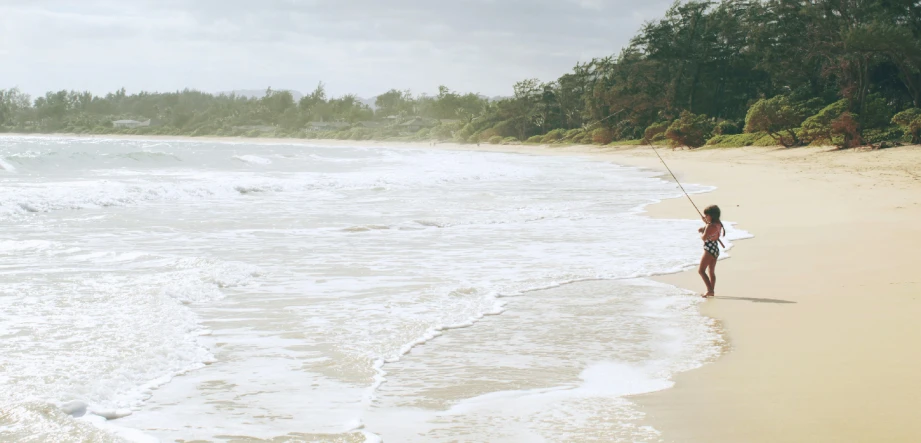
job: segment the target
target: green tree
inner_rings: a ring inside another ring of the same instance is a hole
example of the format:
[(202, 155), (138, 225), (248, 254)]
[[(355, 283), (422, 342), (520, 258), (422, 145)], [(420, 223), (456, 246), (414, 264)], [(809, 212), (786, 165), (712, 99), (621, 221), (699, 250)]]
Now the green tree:
[(5, 126), (15, 126), (20, 125), (28, 118), (27, 114), (31, 112), (31, 97), (27, 94), (22, 93), (17, 87), (12, 89), (0, 90), (0, 127)]
[[(807, 144), (830, 143), (834, 143), (838, 133), (833, 127), (833, 123), (841, 117), (844, 113), (848, 112), (849, 103), (847, 99), (843, 99), (827, 106), (814, 115), (807, 118), (802, 124), (800, 129), (797, 134), (800, 140)], [(854, 117), (849, 114), (849, 119)]]
[(796, 131), (810, 113), (806, 105), (802, 103), (796, 103), (789, 96), (779, 95), (769, 99), (761, 99), (751, 106), (746, 116), (744, 130), (749, 133), (758, 132), (768, 133), (777, 143), (787, 147), (797, 146), (800, 142)]
[[(260, 99), (223, 95), (217, 96), (192, 90), (158, 93), (127, 93), (124, 88), (102, 96), (76, 91), (53, 91), (23, 105), (12, 106), (7, 90), (0, 99), (0, 125), (32, 130), (110, 132), (112, 119), (153, 119), (164, 126), (156, 131), (175, 134), (242, 133), (241, 126), (277, 125), (279, 136), (298, 131), (306, 122), (316, 120), (353, 122), (389, 116), (461, 120), (462, 126), (454, 132), (455, 139), (472, 140), (514, 136), (521, 140), (559, 130), (577, 130), (568, 140), (591, 141), (594, 129), (607, 128), (615, 139), (637, 139), (658, 122), (673, 121), (686, 113), (708, 116), (720, 122), (745, 122), (750, 131), (764, 130), (785, 145), (804, 135), (803, 142), (841, 142), (843, 147), (861, 141), (864, 131), (873, 131), (872, 139), (897, 136), (886, 128), (892, 115), (909, 108), (921, 108), (921, 3), (915, 0), (691, 0), (674, 4), (658, 19), (648, 21), (619, 54), (599, 55), (555, 79), (519, 81), (512, 97), (491, 101), (472, 93), (463, 94), (441, 85), (436, 95), (412, 96), (409, 91), (390, 90), (376, 99), (377, 113), (351, 95), (329, 98), (322, 83), (294, 106), (289, 94), (271, 89)], [(835, 103), (844, 98), (844, 109), (836, 104), (833, 113), (816, 113), (811, 103)], [(342, 133), (342, 137), (380, 137), (391, 132), (382, 130)], [(682, 130), (701, 126), (685, 121), (672, 129)], [(796, 121), (809, 114), (817, 114), (802, 122), (802, 130), (795, 131)], [(803, 103), (810, 110), (804, 114), (798, 107)], [(720, 133), (730, 124), (720, 123)]]
[(293, 96), (289, 91), (275, 91), (270, 88), (268, 88), (265, 95), (261, 100), (263, 104), (274, 116), (278, 116), (284, 113), (288, 110), (295, 107)]
[(669, 140), (669, 144), (673, 147), (686, 146), (690, 148), (696, 148), (704, 145), (711, 136), (713, 125), (709, 118), (704, 115), (697, 115), (687, 111), (683, 111), (678, 119), (673, 122), (666, 131), (665, 135)]
[(392, 116), (396, 116), (403, 117), (416, 114), (414, 112), (415, 105), (412, 95), (410, 91), (400, 91), (396, 89), (392, 89), (387, 92), (376, 97), (375, 102), (375, 106), (377, 107), (376, 114), (383, 117)]
[(613, 141), (613, 133), (610, 129), (606, 128), (596, 128), (592, 133), (592, 140), (593, 144), (606, 145)]
[(670, 126), (669, 122), (658, 122), (652, 124), (645, 129), (642, 141), (644, 144), (649, 145), (658, 140), (662, 138), (669, 127)]
[(323, 109), (327, 103), (327, 96), (323, 82), (320, 82), (316, 88), (310, 94), (306, 95), (299, 100), (298, 106), (302, 113), (321, 115), (325, 110)]
[(892, 123), (901, 127), (908, 136), (909, 134), (911, 143), (916, 144), (921, 143), (921, 109), (915, 108), (910, 108), (896, 114), (892, 119)]

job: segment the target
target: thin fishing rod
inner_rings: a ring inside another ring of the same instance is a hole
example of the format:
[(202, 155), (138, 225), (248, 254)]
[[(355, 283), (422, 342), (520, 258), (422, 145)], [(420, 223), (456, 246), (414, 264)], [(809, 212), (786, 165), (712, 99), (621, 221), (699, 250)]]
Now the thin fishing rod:
[(675, 175), (670, 169), (667, 164), (657, 151), (654, 145), (651, 145), (653, 149), (657, 156), (666, 168), (680, 188), (697, 211), (701, 218), (703, 218), (703, 215), (682, 185)]
[[(655, 153), (670, 174), (678, 185), (687, 198), (691, 203), (702, 219), (704, 218), (703, 215), (683, 186), (672, 171), (670, 169), (667, 164), (658, 152), (654, 145), (651, 145)], [(721, 239), (717, 238), (717, 239), (721, 246), (725, 247)]]

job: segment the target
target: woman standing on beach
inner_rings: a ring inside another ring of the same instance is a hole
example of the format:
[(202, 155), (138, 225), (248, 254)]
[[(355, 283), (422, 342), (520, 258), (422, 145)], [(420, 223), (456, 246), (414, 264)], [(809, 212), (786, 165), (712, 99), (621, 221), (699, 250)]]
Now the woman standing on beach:
[(701, 238), (704, 242), (704, 252), (699, 265), (699, 273), (707, 286), (707, 292), (703, 297), (710, 297), (714, 296), (716, 280), (715, 272), (715, 268), (720, 251), (718, 243), (721, 233), (725, 236), (725, 229), (720, 220), (720, 216), (721, 212), (718, 206), (712, 205), (703, 210), (704, 214), (703, 220), (707, 225), (698, 229), (701, 234)]

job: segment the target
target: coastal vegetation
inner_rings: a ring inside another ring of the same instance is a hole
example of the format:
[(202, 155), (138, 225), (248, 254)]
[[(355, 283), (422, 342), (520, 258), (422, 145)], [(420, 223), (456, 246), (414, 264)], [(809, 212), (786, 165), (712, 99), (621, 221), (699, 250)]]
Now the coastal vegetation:
[(391, 90), (375, 98), (373, 107), (354, 96), (328, 97), (323, 84), (296, 102), (291, 92), (268, 89), (262, 98), (247, 98), (230, 94), (214, 95), (198, 91), (129, 94), (123, 89), (102, 96), (76, 91), (51, 92), (34, 99), (16, 89), (0, 90), (0, 131), (151, 134), (203, 136), (263, 136), (350, 139), (434, 140), (467, 143), (522, 143), (667, 144), (675, 147), (832, 144), (846, 148), (866, 144), (877, 146), (921, 141), (921, 2), (914, 0), (728, 0), (676, 2), (660, 19), (647, 22), (620, 53), (579, 64), (554, 81), (527, 79), (514, 84), (512, 96), (494, 99), (441, 87), (436, 95), (414, 95), (409, 91)]

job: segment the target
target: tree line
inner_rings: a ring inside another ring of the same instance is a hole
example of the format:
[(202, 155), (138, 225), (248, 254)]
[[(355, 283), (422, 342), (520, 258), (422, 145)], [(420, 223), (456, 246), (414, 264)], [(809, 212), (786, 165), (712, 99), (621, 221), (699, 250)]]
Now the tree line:
[[(725, 0), (721, 2), (695, 1), (673, 4), (660, 19), (647, 22), (620, 53), (579, 64), (553, 82), (528, 79), (515, 83), (511, 97), (492, 101), (476, 94), (462, 94), (441, 86), (437, 95), (414, 95), (409, 91), (392, 90), (377, 97), (374, 110), (352, 95), (328, 98), (322, 85), (296, 103), (290, 92), (269, 90), (262, 99), (192, 92), (126, 94), (124, 89), (103, 96), (71, 91), (50, 92), (33, 100), (15, 89), (0, 91), (0, 129), (48, 132), (113, 132), (111, 120), (120, 118), (151, 119), (161, 124), (155, 128), (138, 128), (129, 131), (198, 135), (236, 135), (237, 128), (256, 125), (276, 127), (274, 136), (310, 136), (304, 131), (308, 121), (356, 122), (386, 119), (397, 121), (418, 116), (446, 122), (410, 135), (417, 139), (449, 139), (461, 142), (578, 142), (607, 143), (623, 141), (699, 146), (706, 143), (723, 145), (835, 143), (841, 146), (921, 141), (921, 0)], [(375, 129), (347, 128), (323, 135), (341, 138), (383, 138), (407, 135), (383, 126)]]

